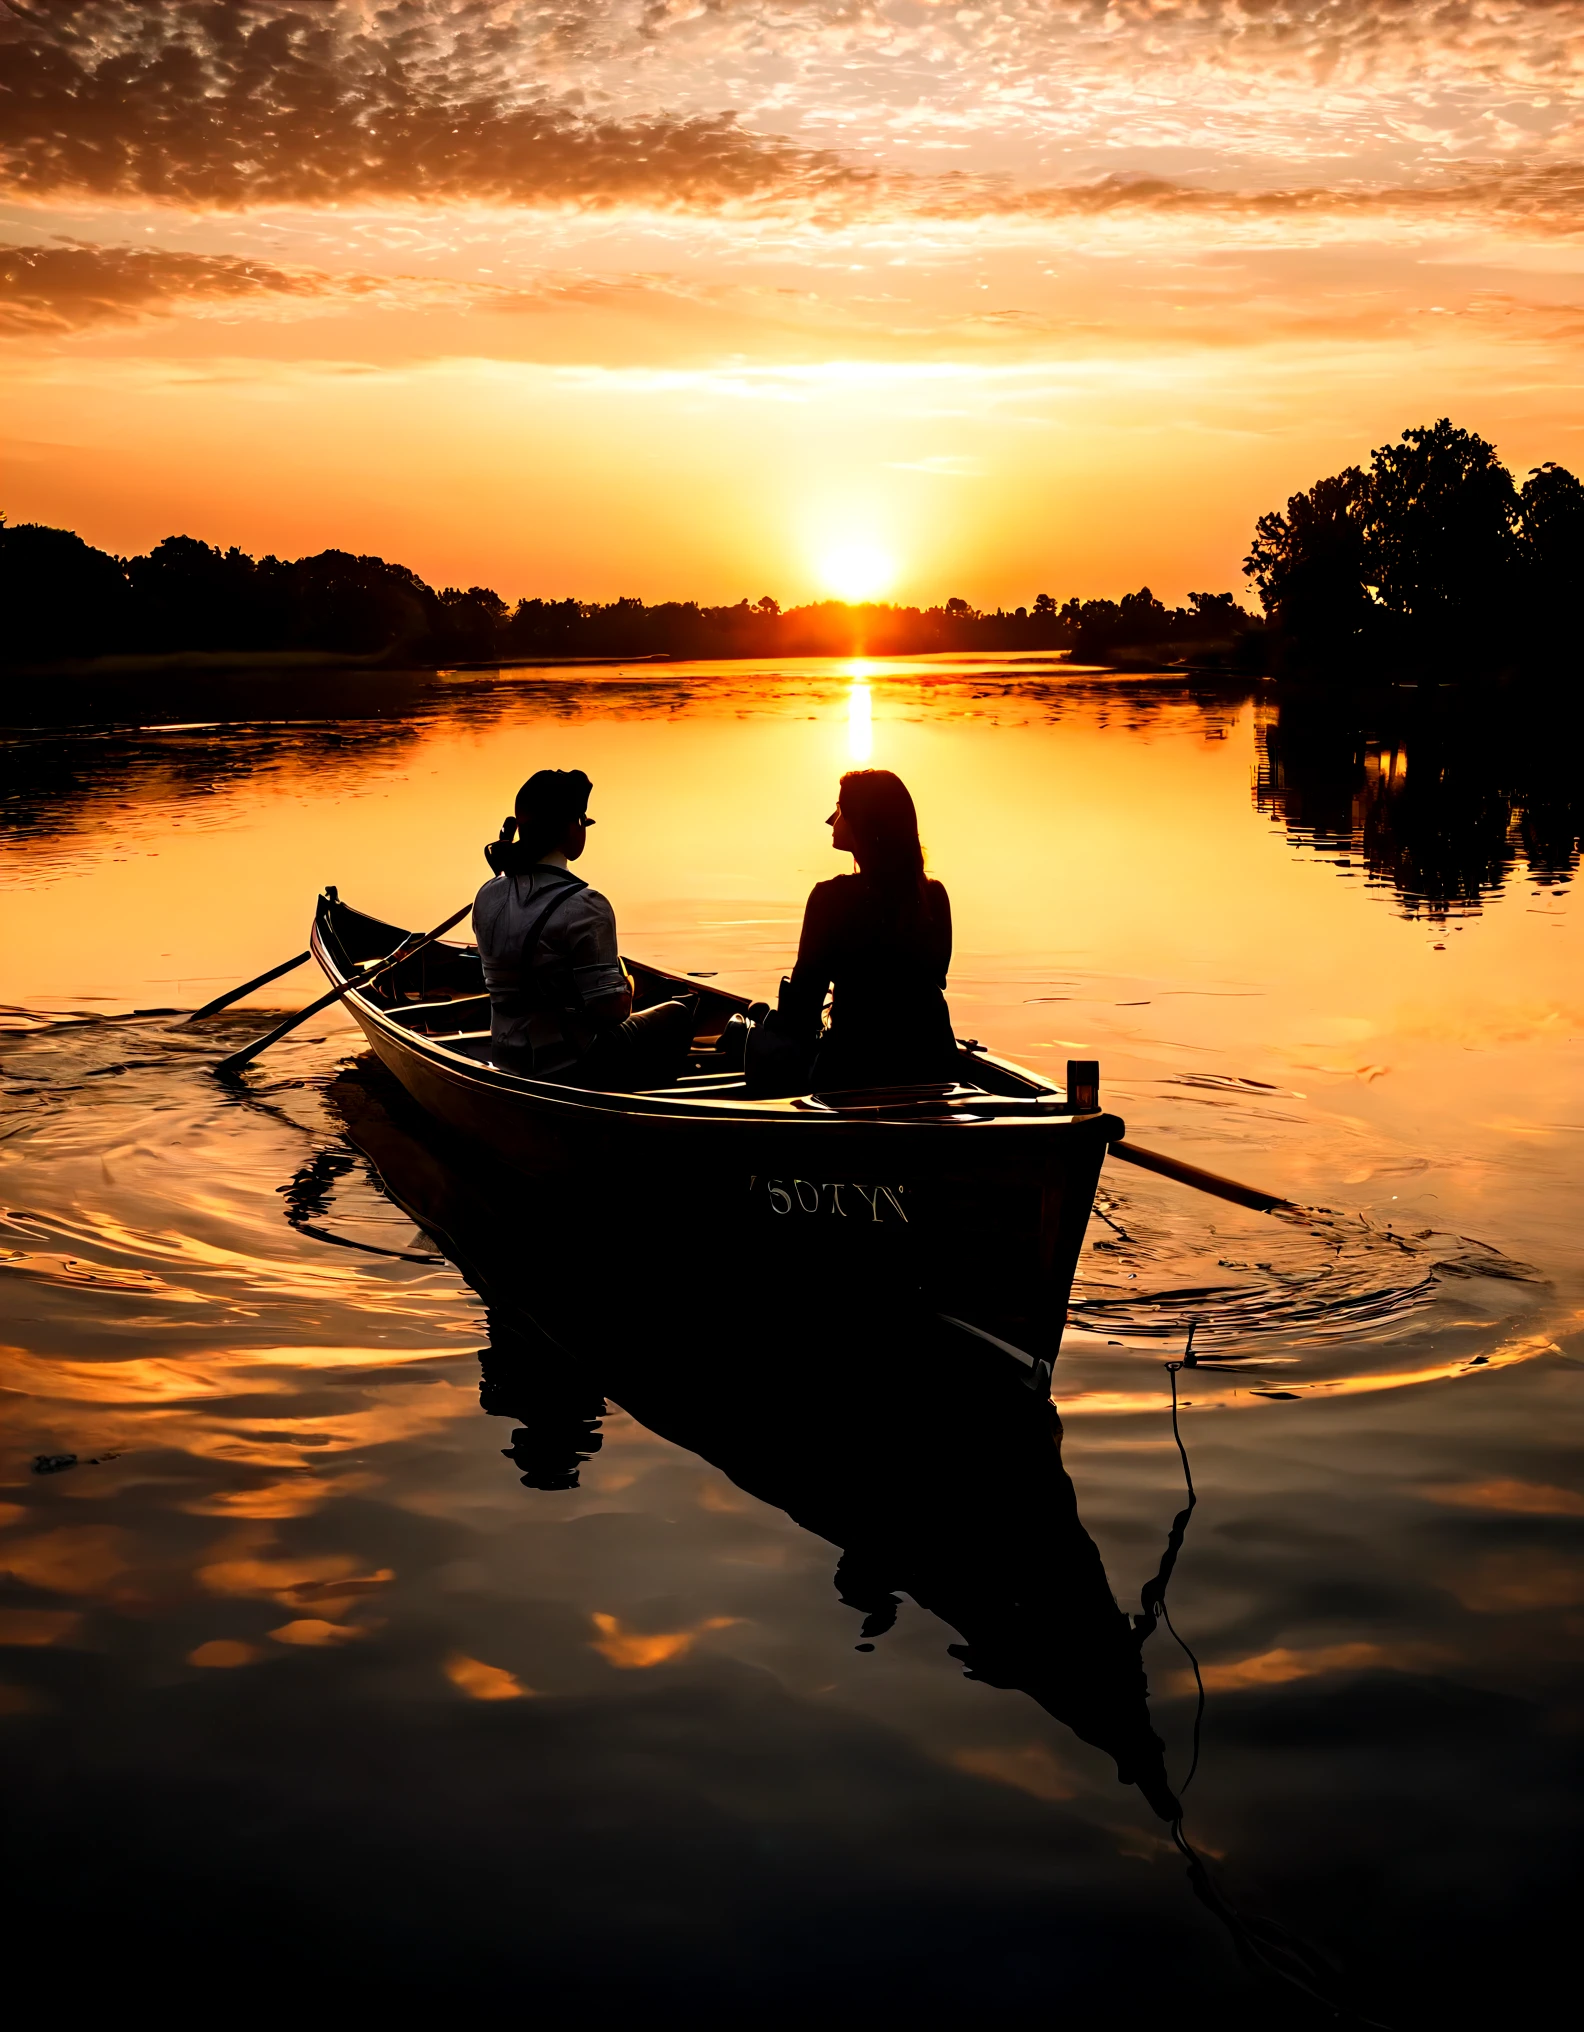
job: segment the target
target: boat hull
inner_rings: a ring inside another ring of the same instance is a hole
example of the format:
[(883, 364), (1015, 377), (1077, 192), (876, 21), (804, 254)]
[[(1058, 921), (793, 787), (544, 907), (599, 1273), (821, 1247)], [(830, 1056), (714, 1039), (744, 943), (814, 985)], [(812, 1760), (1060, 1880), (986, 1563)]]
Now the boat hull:
[[(1012, 1342), (1037, 1363), (1055, 1359), (1070, 1288), (1106, 1148), (1126, 1132), (1115, 1115), (1071, 1113), (1037, 1075), (965, 1052), (964, 1081), (988, 1073), (1027, 1092), (965, 1092), (939, 1103), (879, 1099), (852, 1109), (811, 1096), (767, 1102), (680, 1091), (643, 1095), (597, 1092), (521, 1077), (418, 1028), (401, 995), (466, 994), (471, 949), (449, 947), (427, 966), (413, 960), (415, 987), (397, 970), (387, 997), (352, 990), (344, 999), (376, 1056), (420, 1108), (466, 1146), (485, 1151), (528, 1181), (556, 1186), (602, 1218), (683, 1219), (723, 1235), (739, 1222), (783, 1238), (790, 1254), (864, 1252), (924, 1286), (943, 1310)], [(330, 980), (340, 983), (357, 970), (359, 944), (389, 951), (401, 932), (350, 912), (327, 892), (316, 915), (312, 949)], [(652, 993), (692, 985), (645, 969)], [(722, 1014), (737, 1001), (710, 991)]]

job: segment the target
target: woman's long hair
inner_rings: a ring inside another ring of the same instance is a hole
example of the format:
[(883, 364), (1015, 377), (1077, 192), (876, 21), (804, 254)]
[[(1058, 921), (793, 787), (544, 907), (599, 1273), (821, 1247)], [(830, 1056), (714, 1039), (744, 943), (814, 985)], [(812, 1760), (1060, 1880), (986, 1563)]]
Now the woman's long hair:
[(857, 856), (864, 882), (893, 913), (899, 924), (917, 917), (924, 909), (927, 881), (915, 805), (906, 785), (893, 772), (879, 768), (847, 772), (840, 780), (839, 806), (856, 843)]

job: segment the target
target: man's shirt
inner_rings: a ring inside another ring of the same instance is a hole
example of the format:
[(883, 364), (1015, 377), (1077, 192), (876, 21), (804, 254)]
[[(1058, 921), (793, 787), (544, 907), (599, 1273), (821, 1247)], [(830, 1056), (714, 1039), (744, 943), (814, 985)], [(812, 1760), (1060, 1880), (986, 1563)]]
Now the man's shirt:
[[(529, 931), (554, 896), (572, 888), (566, 870), (543, 862), (525, 874), (497, 876), (480, 887), (472, 912), (473, 929), (492, 1002), (491, 1046), (532, 1050), (534, 1075), (549, 1078), (575, 1064), (593, 1042), (598, 1027), (581, 1012), (602, 997), (620, 995), (628, 987), (619, 956), (614, 910), (604, 895), (584, 885), (562, 900), (530, 953), (523, 950)], [(565, 988), (574, 1013), (566, 1013), (544, 989), (549, 981)]]

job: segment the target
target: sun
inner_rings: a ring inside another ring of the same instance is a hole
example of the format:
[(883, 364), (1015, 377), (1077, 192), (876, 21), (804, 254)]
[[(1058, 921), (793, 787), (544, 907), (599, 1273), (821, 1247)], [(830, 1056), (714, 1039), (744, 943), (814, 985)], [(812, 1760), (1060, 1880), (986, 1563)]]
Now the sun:
[(850, 602), (860, 602), (877, 598), (890, 587), (896, 576), (896, 561), (876, 544), (860, 540), (839, 543), (826, 550), (820, 559), (819, 572), (824, 585), (840, 599)]

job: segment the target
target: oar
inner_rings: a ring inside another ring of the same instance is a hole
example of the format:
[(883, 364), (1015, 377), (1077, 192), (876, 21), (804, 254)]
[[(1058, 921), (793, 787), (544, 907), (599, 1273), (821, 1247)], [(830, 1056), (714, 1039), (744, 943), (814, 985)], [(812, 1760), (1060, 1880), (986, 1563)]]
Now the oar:
[(364, 988), (434, 943), (469, 914), (472, 904), (464, 906), (427, 934), (410, 938), (385, 958), (373, 963), (358, 974), (336, 986), (320, 998), (292, 1014), (268, 1033), (217, 1063), (211, 1070), (222, 1079), (234, 1077), (265, 1050), (306, 1021), (352, 991)]
[(1108, 1145), (1111, 1154), (1136, 1166), (1174, 1180), (1192, 1188), (1263, 1213), (1303, 1211), (1294, 1202), (1126, 1141), (1117, 1141)]
[(219, 1012), (256, 990), (305, 964), (311, 957), (311, 951), (306, 950), (301, 954), (276, 966), (245, 983), (216, 998), (191, 1014), (185, 1020), (191, 1023)]

